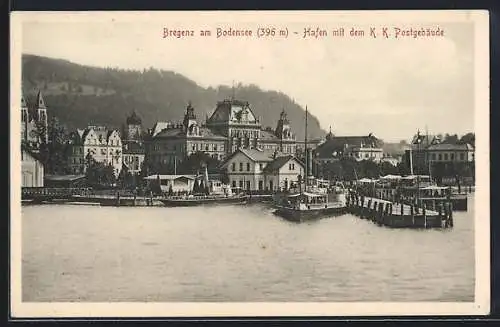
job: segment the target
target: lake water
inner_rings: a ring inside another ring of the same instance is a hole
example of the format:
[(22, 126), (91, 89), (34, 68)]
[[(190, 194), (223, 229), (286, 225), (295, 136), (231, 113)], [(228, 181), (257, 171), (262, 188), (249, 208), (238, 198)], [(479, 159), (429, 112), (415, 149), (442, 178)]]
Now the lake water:
[(143, 301), (165, 302), (284, 301), (290, 302), (315, 301), (474, 301), (474, 266), (473, 199), (469, 199), (469, 211), (454, 213), (454, 228), (446, 230), (421, 230), (389, 229), (349, 215), (300, 224), (291, 223), (274, 216), (271, 208), (263, 205), (192, 208), (125, 208), (59, 205), (26, 206), (22, 208), (22, 283), (23, 301), (30, 302), (56, 301), (61, 302), (84, 301), (94, 302)]

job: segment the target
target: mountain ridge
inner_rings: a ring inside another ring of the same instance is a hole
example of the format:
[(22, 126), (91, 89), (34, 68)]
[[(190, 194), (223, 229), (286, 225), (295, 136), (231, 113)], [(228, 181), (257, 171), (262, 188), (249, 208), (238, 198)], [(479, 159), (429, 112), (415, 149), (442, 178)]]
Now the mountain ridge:
[[(281, 92), (270, 90), (263, 90), (254, 84), (244, 85), (240, 83), (233, 88), (223, 85), (215, 87), (202, 87), (194, 81), (176, 72), (152, 68), (140, 70), (100, 67), (77, 64), (65, 59), (58, 59), (29, 54), (22, 54), (22, 74), (23, 94), (28, 97), (39, 89), (43, 93), (49, 116), (54, 115), (69, 129), (82, 128), (90, 124), (102, 124), (114, 128), (121, 128), (128, 116), (134, 111), (141, 117), (145, 129), (150, 128), (158, 121), (182, 121), (187, 104), (191, 102), (195, 109), (198, 121), (202, 123), (215, 109), (217, 102), (235, 96), (238, 100), (248, 101), (255, 114), (263, 123), (263, 130), (267, 127), (275, 128), (281, 111), (285, 108), (297, 141), (304, 138), (304, 125), (305, 109), (296, 103), (287, 95)], [(320, 126), (317, 118), (308, 111), (308, 138), (322, 138), (326, 133)]]

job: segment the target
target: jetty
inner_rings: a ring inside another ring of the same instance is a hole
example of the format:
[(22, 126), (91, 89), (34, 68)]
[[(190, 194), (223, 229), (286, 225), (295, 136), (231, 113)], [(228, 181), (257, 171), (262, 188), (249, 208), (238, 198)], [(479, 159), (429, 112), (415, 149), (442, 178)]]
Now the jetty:
[(453, 227), (453, 211), (451, 203), (443, 204), (439, 205), (437, 210), (430, 210), (426, 208), (425, 204), (421, 207), (404, 203), (399, 203), (372, 197), (360, 195), (356, 192), (349, 192), (347, 198), (347, 211), (363, 219), (367, 219), (379, 225), (394, 228), (418, 228), (422, 229), (437, 228), (449, 228)]
[(44, 203), (61, 204), (82, 204), (108, 206), (163, 206), (163, 203), (151, 194), (149, 195), (140, 196), (131, 192), (126, 192), (122, 190), (118, 191), (99, 191), (86, 188), (30, 188), (22, 188), (21, 197), (23, 204), (40, 204)]

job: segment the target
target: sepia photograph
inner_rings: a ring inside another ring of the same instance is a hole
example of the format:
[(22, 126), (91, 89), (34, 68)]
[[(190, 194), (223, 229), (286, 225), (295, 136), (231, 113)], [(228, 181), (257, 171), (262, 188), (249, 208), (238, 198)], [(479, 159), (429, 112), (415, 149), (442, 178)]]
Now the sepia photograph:
[(11, 315), (16, 318), (83, 317), (294, 316), (480, 315), (489, 313), (490, 288), (489, 129), (489, 78), (488, 13), (484, 11), (239, 11), (159, 12), (11, 12), (11, 221)]

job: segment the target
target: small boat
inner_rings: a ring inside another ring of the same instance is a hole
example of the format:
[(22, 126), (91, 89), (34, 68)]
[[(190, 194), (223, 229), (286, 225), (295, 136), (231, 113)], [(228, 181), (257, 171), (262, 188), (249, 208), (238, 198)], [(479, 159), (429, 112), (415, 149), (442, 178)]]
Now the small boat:
[(188, 196), (170, 196), (163, 198), (159, 199), (165, 206), (170, 207), (179, 207), (194, 206), (205, 205), (228, 204), (236, 204), (245, 202), (247, 199), (247, 195), (190, 195)]
[(168, 207), (177, 207), (196, 206), (205, 205), (228, 204), (236, 204), (245, 202), (247, 200), (247, 196), (242, 193), (233, 193), (231, 187), (222, 183), (220, 180), (209, 180), (206, 165), (204, 174), (197, 176), (195, 183), (201, 182), (201, 185), (196, 184), (197, 188), (192, 191), (197, 192), (197, 190), (205, 190), (205, 193), (201, 192), (189, 195), (177, 196), (167, 196), (158, 200)]
[(320, 219), (321, 218), (341, 215), (347, 213), (346, 190), (341, 184), (331, 188), (329, 182), (315, 178), (312, 174), (312, 151), (307, 146), (307, 123), (308, 111), (306, 105), (305, 122), (305, 138), (304, 142), (305, 156), (305, 168), (303, 188), (300, 181), (298, 182), (299, 188), (299, 192), (290, 192), (283, 194), (277, 194), (275, 197), (275, 214), (288, 220), (296, 222), (300, 222)]
[[(438, 207), (447, 203), (451, 203), (454, 211), (467, 211), (467, 194), (453, 192), (450, 186), (439, 186), (432, 182), (429, 176), (425, 175), (394, 176), (390, 179), (386, 176), (382, 177), (378, 180), (373, 180), (374, 194), (375, 197), (391, 201), (400, 200), (413, 203), (416, 201), (421, 205), (425, 204), (427, 208), (438, 211)], [(370, 194), (370, 187), (365, 188), (366, 193)]]
[(301, 222), (315, 220), (322, 218), (342, 215), (346, 213), (347, 209), (344, 192), (338, 194), (301, 192), (302, 193), (289, 195), (288, 197), (283, 198), (281, 204), (275, 204), (275, 214), (288, 220), (296, 222)]

